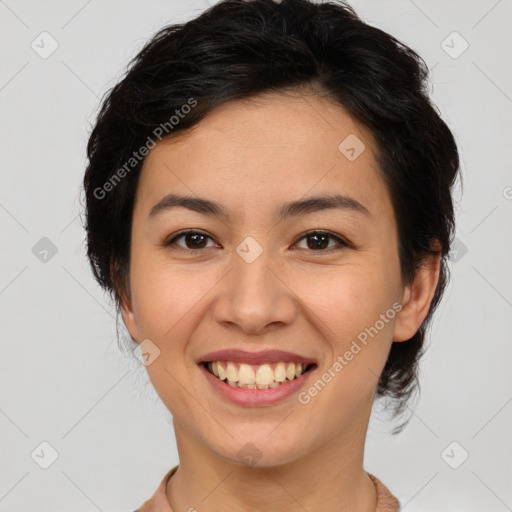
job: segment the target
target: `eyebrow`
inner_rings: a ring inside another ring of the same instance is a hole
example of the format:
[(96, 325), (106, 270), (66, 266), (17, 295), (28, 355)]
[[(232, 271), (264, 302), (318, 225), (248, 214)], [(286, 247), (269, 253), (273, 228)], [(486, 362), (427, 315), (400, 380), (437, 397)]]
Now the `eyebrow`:
[[(371, 218), (371, 214), (365, 206), (355, 199), (349, 196), (337, 194), (335, 195), (325, 195), (317, 196), (285, 203), (276, 210), (275, 215), (278, 220), (283, 220), (291, 216), (303, 215), (329, 209), (339, 209), (362, 214)], [(185, 208), (200, 213), (221, 218), (228, 219), (229, 215), (227, 211), (223, 206), (219, 204), (204, 198), (174, 194), (168, 194), (152, 207), (148, 216), (149, 219), (156, 217), (161, 214), (175, 208)]]

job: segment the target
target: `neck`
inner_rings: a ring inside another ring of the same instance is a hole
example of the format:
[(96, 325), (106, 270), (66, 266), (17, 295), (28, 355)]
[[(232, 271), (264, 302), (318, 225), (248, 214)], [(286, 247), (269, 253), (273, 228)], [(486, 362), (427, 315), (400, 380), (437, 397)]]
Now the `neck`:
[(363, 468), (364, 445), (367, 423), (365, 428), (352, 428), (350, 432), (327, 439), (303, 456), (281, 464), (245, 466), (221, 457), (190, 436), (185, 429), (175, 422), (175, 430), (180, 460), (179, 468), (170, 480), (167, 489), (167, 497), (173, 511), (184, 511), (219, 512), (227, 510), (264, 510), (268, 512), (303, 512), (307, 510), (318, 510), (320, 503), (322, 512), (375, 512), (377, 501), (375, 486)]

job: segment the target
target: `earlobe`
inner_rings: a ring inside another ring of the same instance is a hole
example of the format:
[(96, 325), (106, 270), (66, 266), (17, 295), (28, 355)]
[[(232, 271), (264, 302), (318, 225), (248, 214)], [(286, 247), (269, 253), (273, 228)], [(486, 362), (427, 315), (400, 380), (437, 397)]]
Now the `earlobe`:
[(417, 272), (413, 282), (405, 288), (402, 301), (402, 309), (396, 317), (393, 339), (396, 342), (406, 341), (412, 338), (417, 332), (427, 315), (438, 283), (439, 277), (441, 257), (441, 253), (439, 252), (433, 254), (429, 254)]

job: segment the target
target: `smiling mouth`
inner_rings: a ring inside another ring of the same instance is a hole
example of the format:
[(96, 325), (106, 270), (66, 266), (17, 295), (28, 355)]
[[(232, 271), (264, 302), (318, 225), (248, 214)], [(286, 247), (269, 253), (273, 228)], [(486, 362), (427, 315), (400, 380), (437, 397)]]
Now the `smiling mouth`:
[(260, 365), (247, 364), (230, 361), (206, 361), (202, 363), (206, 370), (220, 380), (233, 387), (249, 389), (267, 389), (277, 387), (297, 379), (306, 373), (318, 367), (315, 363), (307, 364), (289, 362), (267, 363)]

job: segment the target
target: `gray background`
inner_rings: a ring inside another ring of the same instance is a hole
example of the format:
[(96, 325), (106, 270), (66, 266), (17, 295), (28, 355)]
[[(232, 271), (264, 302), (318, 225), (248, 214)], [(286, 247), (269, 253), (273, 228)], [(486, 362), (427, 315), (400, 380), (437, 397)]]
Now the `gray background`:
[[(117, 82), (129, 60), (155, 31), (165, 24), (189, 20), (208, 6), (206, 0), (56, 1), (0, 0), (0, 148), (1, 160), (0, 215), (0, 511), (131, 511), (151, 496), (166, 471), (178, 462), (170, 416), (150, 386), (144, 367), (117, 350), (114, 309), (93, 280), (85, 258), (84, 234), (79, 216), (86, 141), (103, 93)], [(432, 70), (432, 97), (458, 140), (464, 177), (463, 194), (456, 188), (458, 250), (451, 255), (452, 280), (435, 320), (429, 348), (421, 369), (422, 392), (408, 428), (396, 438), (390, 435), (392, 426), (378, 410), (372, 417), (366, 451), (366, 469), (381, 478), (400, 499), (403, 511), (471, 511), (500, 512), (512, 509), (512, 339), (510, 327), (512, 308), (512, 274), (510, 270), (512, 242), (512, 176), (509, 149), (512, 120), (512, 91), (511, 52), (512, 0), (453, 1), (399, 0), (374, 1), (360, 0), (351, 2), (364, 20), (393, 34), (419, 52)], [(51, 462), (51, 448), (40, 443), (47, 441), (59, 456), (46, 470), (39, 465)], [(52, 38), (59, 46), (50, 56), (40, 54), (51, 50)]]

